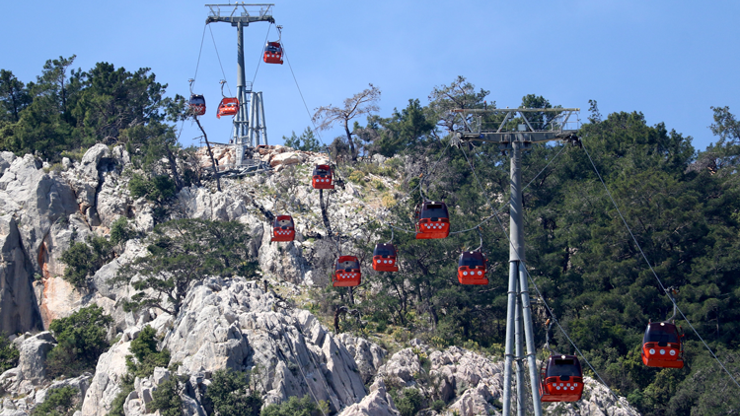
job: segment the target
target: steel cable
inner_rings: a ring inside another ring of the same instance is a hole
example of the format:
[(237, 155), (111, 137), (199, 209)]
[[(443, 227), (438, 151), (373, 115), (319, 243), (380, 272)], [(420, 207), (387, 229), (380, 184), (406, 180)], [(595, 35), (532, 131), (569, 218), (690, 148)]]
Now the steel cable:
[[(533, 285), (540, 298), (548, 311), (560, 330), (602, 383), (618, 401), (619, 397), (614, 393), (572, 340), (562, 327), (536, 285), (536, 283), (527, 269), (526, 266), (522, 268)], [(503, 224), (498, 216), (495, 212), (494, 215), (502, 231), (507, 238), (511, 247), (517, 255), (517, 257), (522, 258), (522, 257), (518, 252)], [(465, 151), (461, 148), (465, 156), (483, 194), (487, 197), (490, 206), (490, 198), (478, 179), (474, 169)]]
[(720, 366), (728, 375), (739, 389), (740, 385), (738, 382), (718, 358), (713, 351), (684, 314), (675, 301), (670, 295), (666, 287), (665, 287), (650, 263), (636, 238), (607, 187), (601, 175), (586, 148), (585, 143), (583, 149), (603, 186), (612, 203), (617, 211), (621, 219), (628, 231), (632, 239), (659, 285), (662, 290), (669, 298), (675, 307), (689, 326)]
[(231, 93), (230, 87), (228, 81), (226, 81), (226, 77), (225, 72), (222, 65), (215, 40), (215, 38), (212, 32), (212, 29), (210, 29), (210, 26), (208, 26), (212, 39), (219, 64), (222, 71), (222, 74), (224, 78), (224, 82), (226, 83), (227, 87), (229, 90), (229, 95), (233, 97), (232, 91)]
[(282, 41), (283, 54), (287, 63), (296, 86), (298, 90), (300, 96), (303, 102), (308, 115), (311, 122), (317, 135), (318, 135), (321, 142), (326, 149), (327, 146), (322, 137), (314, 121), (298, 83), (288, 56), (284, 41)]

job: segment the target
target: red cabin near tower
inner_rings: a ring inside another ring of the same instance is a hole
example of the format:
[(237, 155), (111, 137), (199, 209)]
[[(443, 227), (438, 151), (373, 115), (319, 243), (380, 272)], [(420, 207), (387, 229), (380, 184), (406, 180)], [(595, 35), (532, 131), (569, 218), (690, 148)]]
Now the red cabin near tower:
[(546, 363), (546, 367), (541, 368), (541, 376), (540, 393), (542, 402), (572, 402), (580, 400), (583, 390), (583, 377), (581, 365), (577, 357), (573, 355), (551, 355)]
[(316, 165), (312, 175), (312, 184), (313, 188), (318, 189), (334, 189), (332, 174), (332, 168), (328, 165)]
[(351, 287), (358, 286), (361, 282), (361, 275), (360, 262), (356, 256), (340, 256), (336, 262), (335, 273), (333, 277), (333, 286), (338, 287)]
[(674, 324), (669, 322), (662, 322), (658, 323), (649, 323), (645, 331), (641, 353), (643, 363), (647, 366), (665, 368), (683, 368), (684, 364), (683, 355), (684, 351), (681, 339), (683, 336), (678, 330)]
[(265, 47), (264, 52), (263, 59), (265, 63), (272, 64), (283, 64), (283, 58), (282, 60), (283, 51), (282, 46), (280, 42), (268, 42)]
[(446, 238), (449, 234), (449, 216), (447, 207), (445, 202), (427, 201), (422, 203), (420, 207), (417, 207), (415, 214), (417, 222), (416, 225), (416, 239), (433, 239)]
[(289, 242), (294, 240), (295, 236), (295, 232), (293, 218), (289, 215), (278, 215), (275, 219), (273, 225), (273, 235), (271, 241), (284, 242)]
[(474, 251), (472, 252), (464, 252), (460, 255), (458, 265), (458, 279), (461, 284), (466, 285), (487, 285), (489, 282), (486, 276), (486, 259), (482, 252), (478, 251)]
[(190, 98), (188, 103), (191, 114), (198, 116), (204, 115), (206, 111), (206, 104), (205, 99), (203, 95), (195, 94), (191, 94)]
[(377, 271), (394, 272), (398, 271), (397, 258), (397, 253), (393, 244), (390, 243), (376, 244), (373, 254), (373, 269)]
[(234, 97), (232, 98), (226, 97), (221, 100), (218, 108), (217, 117), (219, 119), (223, 116), (233, 116), (237, 114), (239, 109), (239, 100)]

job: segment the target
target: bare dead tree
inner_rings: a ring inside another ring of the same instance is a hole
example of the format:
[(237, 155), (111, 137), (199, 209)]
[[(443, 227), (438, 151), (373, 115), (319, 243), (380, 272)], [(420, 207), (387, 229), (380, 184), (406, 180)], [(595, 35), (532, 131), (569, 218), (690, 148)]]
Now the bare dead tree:
[(332, 127), (336, 123), (341, 123), (344, 127), (350, 148), (352, 161), (356, 161), (356, 153), (351, 133), (349, 127), (349, 121), (361, 115), (379, 111), (378, 101), (380, 100), (381, 91), (370, 82), (369, 88), (364, 90), (350, 98), (344, 99), (344, 108), (335, 107), (331, 105), (317, 108), (313, 117), (314, 123), (319, 123), (317, 129), (320, 130), (326, 130)]

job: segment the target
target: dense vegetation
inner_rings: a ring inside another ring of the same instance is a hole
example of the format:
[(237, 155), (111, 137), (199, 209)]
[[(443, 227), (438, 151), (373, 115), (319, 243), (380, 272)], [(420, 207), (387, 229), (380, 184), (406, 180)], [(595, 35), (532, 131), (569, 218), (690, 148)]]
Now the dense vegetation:
[(18, 363), (20, 353), (13, 343), (9, 339), (8, 337), (3, 334), (0, 334), (0, 373), (4, 372), (9, 369), (16, 367)]
[[(687, 366), (681, 370), (662, 370), (643, 367), (639, 354), (642, 333), (649, 320), (665, 320), (672, 314), (672, 304), (660, 289), (640, 250), (666, 285), (679, 289), (678, 304), (688, 320), (733, 374), (739, 374), (735, 359), (740, 343), (740, 188), (737, 169), (740, 158), (740, 124), (727, 107), (714, 108), (713, 132), (718, 142), (698, 153), (690, 140), (661, 123), (649, 126), (640, 112), (618, 112), (602, 117), (593, 101), (589, 119), (580, 132), (583, 148), (563, 145), (535, 146), (524, 155), (526, 254), (528, 270), (561, 324), (612, 389), (624, 395), (646, 415), (728, 414), (740, 408), (740, 390), (720, 368), (682, 316), (677, 317), (687, 334)], [(406, 229), (414, 228), (409, 218), (422, 196), (445, 201), (451, 208), (453, 230), (469, 229), (493, 214), (497, 216), (482, 224), (483, 250), (489, 259), (491, 283), (486, 287), (461, 287), (454, 276), (459, 251), (479, 246), (476, 232), (457, 234), (445, 240), (416, 241), (412, 234), (396, 232), (394, 238), (403, 265), (400, 273), (366, 273), (368, 282), (350, 294), (346, 289), (329, 289), (316, 294), (322, 311), (331, 316), (338, 306), (350, 306), (361, 314), (362, 320), (346, 320), (341, 327), (367, 334), (386, 332), (400, 342), (416, 335), (439, 347), (455, 344), (501, 354), (505, 331), (508, 260), (508, 158), (497, 146), (477, 144), (451, 148), (448, 133), (463, 128), (459, 118), (449, 117), (448, 109), (495, 107), (495, 102), (484, 102), (489, 93), (460, 78), (433, 89), (427, 107), (415, 99), (387, 118), (369, 115), (364, 126), (355, 120), (346, 137), (338, 137), (328, 148), (338, 161), (341, 175), (384, 194), (383, 202), (393, 210), (393, 222)], [(132, 193), (162, 204), (188, 181), (173, 161), (181, 152), (170, 122), (182, 116), (183, 100), (164, 98), (165, 89), (146, 68), (132, 73), (104, 62), (89, 71), (70, 70), (73, 57), (48, 61), (36, 82), (23, 83), (7, 70), (0, 71), (0, 150), (35, 153), (53, 162), (98, 142), (126, 144), (141, 172), (132, 182)], [(132, 307), (157, 306), (176, 313), (188, 282), (209, 273), (251, 274), (254, 264), (242, 261), (248, 236), (241, 226), (183, 220), (159, 225), (150, 241), (148, 257), (122, 271), (123, 278), (142, 273)], [(51, 326), (60, 343), (49, 358), (81, 363), (72, 373), (88, 368), (106, 344), (90, 323), (102, 328), (108, 323), (101, 314), (92, 310), (76, 324), (61, 320)], [(70, 281), (83, 282), (99, 265), (92, 239), (68, 255), (80, 268), (71, 270)], [(535, 303), (536, 340), (543, 340), (548, 313), (541, 302)], [(309, 130), (286, 140), (298, 147), (313, 150), (319, 145)], [(397, 193), (368, 178), (370, 173), (395, 176), (402, 184)], [(637, 240), (636, 245), (590, 163), (588, 152)], [(553, 108), (545, 97), (526, 95), (522, 107)], [(573, 348), (562, 333), (553, 331), (555, 350), (571, 353)], [(403, 393), (404, 413), (415, 413), (421, 404), (415, 395)], [(393, 158), (383, 167), (356, 159), (378, 153)], [(265, 408), (275, 414), (293, 411), (299, 400), (295, 398), (281, 406)], [(248, 395), (224, 398), (227, 406), (242, 406)], [(375, 241), (353, 241), (364, 250), (366, 263)], [(379, 222), (372, 225), (387, 242), (391, 232)], [(187, 241), (207, 241), (206, 246), (187, 245)]]
[(256, 269), (256, 262), (250, 259), (248, 244), (250, 236), (244, 225), (236, 221), (229, 222), (191, 219), (181, 219), (167, 222), (156, 226), (149, 238), (148, 255), (123, 266), (119, 269), (117, 281), (128, 282), (136, 275), (142, 277), (131, 285), (138, 291), (123, 306), (127, 310), (156, 307), (176, 316), (187, 293), (188, 285), (209, 275), (228, 276), (234, 274), (247, 277), (251, 277)]
[(249, 382), (246, 372), (234, 371), (226, 369), (221, 369), (213, 373), (213, 378), (206, 392), (206, 399), (212, 403), (214, 409), (219, 415), (226, 416), (259, 416), (261, 407), (263, 403), (258, 393), (253, 390), (250, 393)]
[(79, 410), (79, 401), (77, 398), (80, 394), (79, 390), (71, 386), (65, 386), (50, 390), (46, 394), (44, 402), (34, 407), (30, 416), (72, 416), (75, 412)]
[(63, 375), (67, 377), (75, 377), (86, 371), (94, 371), (98, 358), (109, 346), (106, 337), (107, 328), (112, 322), (112, 317), (103, 313), (103, 309), (94, 304), (78, 310), (66, 318), (56, 319), (52, 321), (49, 327), (58, 343), (47, 355), (47, 373), (52, 377)]
[[(718, 366), (680, 315), (677, 321), (687, 331), (687, 364), (683, 370), (646, 368), (638, 355), (647, 321), (666, 320), (672, 315), (672, 302), (664, 295), (597, 176), (586, 153), (590, 154), (645, 255), (664, 284), (679, 289), (678, 306), (733, 374), (737, 374), (734, 357), (740, 338), (740, 265), (738, 261), (740, 207), (737, 165), (740, 152), (740, 125), (727, 108), (715, 108), (715, 123), (711, 126), (719, 141), (704, 152), (697, 153), (688, 138), (659, 124), (650, 127), (641, 113), (616, 112), (603, 119), (592, 101), (591, 116), (580, 132), (583, 148), (563, 144), (536, 146), (524, 155), (526, 255), (529, 270), (543, 296), (571, 338), (613, 389), (624, 395), (646, 415), (681, 414), (724, 414), (740, 407), (736, 386)], [(452, 230), (470, 229), (497, 210), (504, 211), (482, 225), (483, 249), (490, 262), (489, 287), (462, 287), (456, 282), (456, 256), (479, 245), (477, 233), (470, 232), (440, 240), (415, 240), (413, 234), (396, 232), (394, 241), (402, 261), (401, 273), (367, 273), (372, 285), (362, 285), (348, 298), (346, 289), (330, 289), (321, 304), (328, 314), (337, 306), (353, 302), (368, 324), (359, 329), (355, 320), (345, 320), (344, 327), (364, 332), (387, 331), (400, 341), (416, 335), (437, 346), (464, 345), (501, 353), (504, 342), (508, 269), (508, 221), (506, 203), (509, 191), (508, 158), (497, 146), (478, 144), (452, 148), (433, 123), (456, 130), (455, 121), (438, 116), (433, 109), (452, 105), (435, 102), (424, 108), (412, 100), (407, 108), (389, 118), (370, 117), (367, 127), (355, 126), (358, 151), (408, 156), (397, 172), (403, 191), (390, 196), (400, 202), (393, 207), (395, 224), (411, 230), (412, 209), (424, 197), (445, 201), (451, 209)], [(482, 108), (486, 92), (459, 80), (460, 84), (440, 87), (469, 108)], [(339, 167), (347, 178), (363, 178), (366, 173), (380, 173), (377, 165), (360, 163)], [(541, 302), (534, 304), (537, 340), (545, 340), (544, 322), (550, 317)], [(522, 107), (551, 108), (546, 99), (532, 95), (524, 97)], [(575, 352), (563, 334), (553, 331), (556, 351)], [(377, 223), (383, 241), (390, 240), (390, 229)], [(718, 399), (716, 389), (736, 392)], [(365, 242), (363, 253), (371, 253), (374, 242)], [(358, 180), (364, 186), (373, 187), (373, 181)]]

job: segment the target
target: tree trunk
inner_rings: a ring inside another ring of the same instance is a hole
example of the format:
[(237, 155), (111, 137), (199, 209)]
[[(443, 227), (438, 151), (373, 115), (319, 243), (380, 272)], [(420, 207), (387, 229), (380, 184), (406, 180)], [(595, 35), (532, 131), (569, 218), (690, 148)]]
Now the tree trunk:
[(170, 165), (170, 169), (172, 170), (174, 178), (176, 188), (179, 192), (183, 187), (183, 184), (177, 169), (176, 159), (170, 148), (168, 144), (165, 144), (167, 153), (168, 160)]
[(351, 159), (354, 163), (356, 160), (356, 154), (354, 144), (348, 126), (348, 119), (344, 119), (344, 127), (348, 140), (349, 148), (350, 146)]
[(198, 116), (194, 116), (195, 121), (202, 132), (207, 146), (208, 153), (212, 162), (212, 164), (217, 183), (217, 190), (221, 193), (220, 180), (218, 173), (217, 164), (213, 156), (213, 153), (207, 138), (207, 135), (205, 131), (202, 127), (197, 117)]

